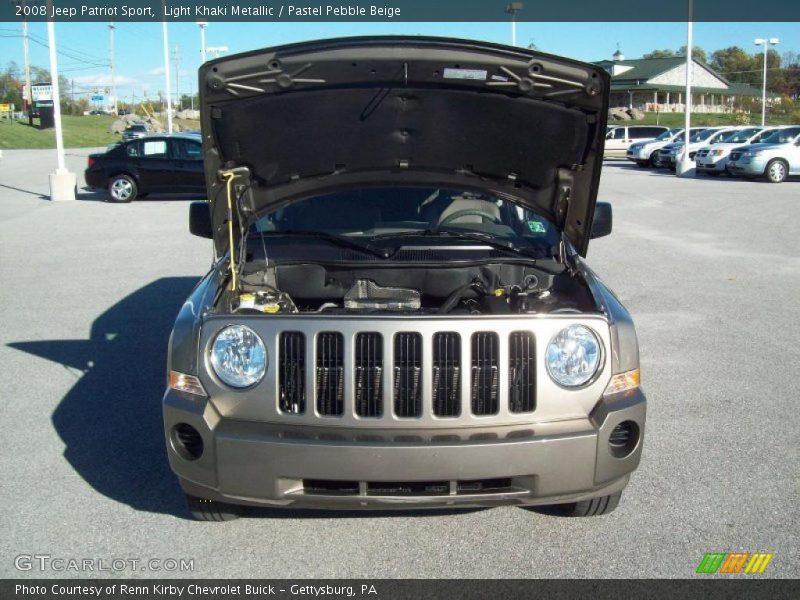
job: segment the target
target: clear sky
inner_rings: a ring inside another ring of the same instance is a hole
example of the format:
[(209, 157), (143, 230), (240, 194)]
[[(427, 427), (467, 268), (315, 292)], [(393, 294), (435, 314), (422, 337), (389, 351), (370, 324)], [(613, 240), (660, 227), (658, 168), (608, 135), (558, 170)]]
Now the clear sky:
[[(510, 23), (210, 23), (207, 28), (206, 46), (227, 46), (232, 53), (285, 43), (319, 38), (377, 34), (416, 34), (460, 37), (511, 43)], [(526, 23), (517, 24), (517, 42), (523, 46), (533, 43), (543, 51), (589, 61), (610, 58), (618, 44), (627, 58), (636, 58), (653, 49), (678, 48), (686, 43), (686, 23)], [(129, 100), (133, 92), (139, 99), (145, 90), (151, 99), (165, 88), (163, 74), (163, 49), (160, 23), (119, 23), (116, 28), (116, 78), (120, 99)], [(59, 50), (59, 70), (75, 84), (75, 93), (91, 92), (94, 87), (109, 85), (108, 52), (108, 28), (106, 23), (56, 23), (56, 33)], [(781, 42), (777, 49), (781, 54), (787, 51), (800, 52), (800, 23), (695, 23), (695, 44), (709, 51), (736, 45), (754, 52), (753, 38), (758, 37), (779, 37)], [(184, 93), (196, 88), (196, 70), (200, 62), (199, 32), (196, 23), (169, 23), (170, 49), (179, 46), (180, 62), (179, 92)], [(0, 67), (13, 60), (22, 65), (21, 25), (15, 23), (0, 23)], [(33, 65), (48, 67), (45, 23), (31, 23), (31, 35), (46, 44), (31, 42), (31, 61)], [(173, 72), (172, 83), (174, 93), (175, 77)]]

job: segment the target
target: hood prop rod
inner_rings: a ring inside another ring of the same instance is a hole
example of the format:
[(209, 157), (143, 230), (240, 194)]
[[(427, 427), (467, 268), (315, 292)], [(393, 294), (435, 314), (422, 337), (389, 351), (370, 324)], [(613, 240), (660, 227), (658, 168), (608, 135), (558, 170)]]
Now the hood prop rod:
[(220, 177), (225, 179), (227, 202), (227, 213), (229, 240), (229, 263), (231, 275), (231, 291), (237, 291), (237, 277), (233, 225), (233, 212), (232, 185), (233, 181), (237, 176), (248, 174), (249, 170), (245, 166), (219, 172)]

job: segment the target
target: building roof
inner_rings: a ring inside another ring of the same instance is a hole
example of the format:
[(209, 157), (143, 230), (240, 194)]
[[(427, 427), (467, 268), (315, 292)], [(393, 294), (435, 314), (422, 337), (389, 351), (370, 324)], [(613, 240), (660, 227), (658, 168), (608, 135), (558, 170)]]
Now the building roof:
[[(680, 92), (685, 90), (685, 86), (669, 80), (676, 78), (668, 75), (671, 71), (681, 71), (686, 62), (686, 58), (682, 56), (625, 60), (602, 60), (594, 63), (611, 73), (611, 92), (634, 91)], [(722, 94), (756, 96), (760, 93), (757, 89), (747, 84), (730, 82), (707, 65), (695, 59), (693, 61), (697, 78), (704, 81), (708, 85), (703, 85), (699, 81), (693, 85), (693, 92), (701, 94)]]

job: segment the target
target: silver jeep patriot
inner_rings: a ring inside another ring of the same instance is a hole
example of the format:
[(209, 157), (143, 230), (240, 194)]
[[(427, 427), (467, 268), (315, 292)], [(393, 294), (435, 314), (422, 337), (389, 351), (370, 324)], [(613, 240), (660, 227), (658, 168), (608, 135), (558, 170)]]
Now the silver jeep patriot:
[(526, 50), (481, 42), (419, 37), (365, 37), (301, 43), (221, 58), (202, 65), (199, 76), (205, 173), (209, 201), (190, 205), (190, 231), (213, 240), (216, 259), (179, 312), (169, 343), (168, 382), (162, 410), (169, 460), (196, 519), (225, 520), (238, 516), (246, 506), (337, 509), (383, 509), (550, 505), (548, 511), (577, 517), (613, 511), (642, 453), (646, 400), (640, 388), (637, 338), (629, 313), (583, 261), (590, 239), (611, 232), (611, 205), (596, 201), (606, 127), (609, 77), (600, 67)]

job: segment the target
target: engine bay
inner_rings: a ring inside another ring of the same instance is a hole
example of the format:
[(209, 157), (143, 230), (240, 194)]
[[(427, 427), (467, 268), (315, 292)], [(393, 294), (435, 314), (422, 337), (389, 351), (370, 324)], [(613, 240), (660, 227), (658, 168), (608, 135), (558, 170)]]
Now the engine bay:
[(265, 268), (250, 268), (242, 274), (237, 291), (225, 290), (217, 307), (232, 313), (277, 315), (295, 313), (336, 315), (370, 314), (381, 315), (401, 314), (430, 315), (497, 315), (578, 312), (595, 311), (595, 304), (586, 286), (573, 274), (566, 269), (556, 273), (540, 269), (533, 265), (497, 262), (491, 264), (426, 267), (421, 266), (357, 267), (305, 263), (276, 265)]

